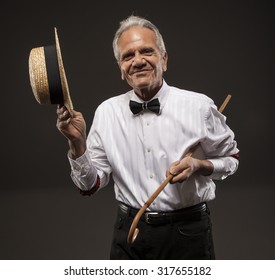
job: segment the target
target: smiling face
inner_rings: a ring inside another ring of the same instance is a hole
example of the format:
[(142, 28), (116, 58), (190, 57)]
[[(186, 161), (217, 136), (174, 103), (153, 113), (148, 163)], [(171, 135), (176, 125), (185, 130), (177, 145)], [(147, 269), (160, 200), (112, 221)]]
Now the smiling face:
[(134, 90), (136, 94), (144, 100), (149, 100), (156, 94), (162, 85), (162, 79), (163, 73), (167, 68), (167, 53), (161, 53), (158, 47), (155, 33), (150, 29), (142, 27), (133, 27), (123, 32), (118, 41), (118, 47), (120, 55), (119, 64), (122, 80), (126, 79), (128, 83)]

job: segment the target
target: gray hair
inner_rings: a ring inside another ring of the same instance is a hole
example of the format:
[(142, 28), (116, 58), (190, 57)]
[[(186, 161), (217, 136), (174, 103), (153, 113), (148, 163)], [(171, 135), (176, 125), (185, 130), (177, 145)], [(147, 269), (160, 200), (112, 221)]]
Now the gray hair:
[(166, 51), (165, 45), (162, 36), (159, 31), (157, 27), (147, 19), (132, 15), (120, 22), (120, 26), (116, 32), (113, 41), (113, 47), (114, 55), (117, 61), (119, 61), (120, 57), (120, 55), (118, 45), (118, 41), (123, 32), (124, 32), (132, 27), (136, 27), (137, 26), (147, 28), (151, 30), (155, 33), (157, 40), (157, 45), (161, 53), (164, 54)]

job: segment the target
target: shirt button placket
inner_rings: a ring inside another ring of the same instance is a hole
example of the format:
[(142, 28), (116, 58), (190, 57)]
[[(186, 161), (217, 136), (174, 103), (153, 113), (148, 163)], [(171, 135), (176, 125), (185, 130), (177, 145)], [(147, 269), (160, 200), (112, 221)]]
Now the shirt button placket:
[(148, 119), (144, 121), (144, 126), (145, 138), (147, 139), (146, 143), (146, 147), (145, 152), (146, 150), (146, 155), (148, 177), (150, 180), (154, 179), (155, 175), (153, 172), (152, 153), (152, 149), (151, 145), (152, 145), (151, 141), (152, 133), (151, 128), (152, 130), (151, 124), (151, 120)]

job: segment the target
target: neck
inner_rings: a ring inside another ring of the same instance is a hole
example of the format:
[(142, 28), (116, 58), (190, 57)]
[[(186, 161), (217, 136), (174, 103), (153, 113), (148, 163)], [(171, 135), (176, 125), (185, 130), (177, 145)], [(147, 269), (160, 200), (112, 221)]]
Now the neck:
[(149, 87), (143, 88), (134, 89), (134, 91), (142, 100), (147, 101), (153, 98), (159, 91), (162, 86), (162, 82), (159, 86), (152, 88), (147, 88)]

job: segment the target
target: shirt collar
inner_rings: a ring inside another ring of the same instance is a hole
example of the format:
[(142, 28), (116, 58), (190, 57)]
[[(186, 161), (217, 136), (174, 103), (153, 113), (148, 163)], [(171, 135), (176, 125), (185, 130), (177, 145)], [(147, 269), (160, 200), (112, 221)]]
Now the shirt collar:
[[(150, 100), (146, 101), (149, 102), (154, 99), (157, 98), (159, 99), (160, 105), (160, 113), (161, 113), (163, 108), (164, 108), (166, 101), (168, 97), (168, 94), (170, 89), (164, 79), (163, 82), (162, 86), (155, 96), (153, 96)], [(130, 96), (130, 100), (131, 100), (142, 103), (145, 102), (133, 91), (135, 90), (132, 90)]]

